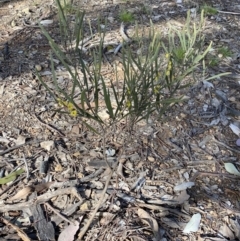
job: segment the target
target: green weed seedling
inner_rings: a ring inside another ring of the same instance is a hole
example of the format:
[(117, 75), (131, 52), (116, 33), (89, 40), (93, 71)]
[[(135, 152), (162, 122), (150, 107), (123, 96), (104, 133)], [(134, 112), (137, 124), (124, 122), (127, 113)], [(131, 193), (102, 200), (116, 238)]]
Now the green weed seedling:
[(212, 59), (211, 57), (208, 63), (210, 67), (214, 67), (218, 65), (220, 62), (219, 58), (215, 57), (216, 58), (212, 57)]
[(232, 54), (231, 50), (227, 47), (222, 47), (218, 49), (218, 55), (222, 58), (231, 57), (232, 55)]
[(130, 23), (134, 21), (134, 15), (132, 13), (125, 10), (124, 9), (121, 13), (120, 11), (119, 17), (120, 21), (126, 23)]
[(210, 6), (206, 4), (202, 6), (201, 9), (202, 10), (203, 10), (205, 15), (215, 15), (219, 12), (218, 11), (217, 9)]
[(221, 60), (225, 58), (233, 56), (232, 55), (232, 54), (231, 50), (227, 47), (221, 47), (217, 49), (216, 48), (216, 52), (215, 50), (213, 55), (213, 53), (209, 54), (208, 54), (206, 59), (209, 67), (214, 67), (218, 65), (221, 61)]

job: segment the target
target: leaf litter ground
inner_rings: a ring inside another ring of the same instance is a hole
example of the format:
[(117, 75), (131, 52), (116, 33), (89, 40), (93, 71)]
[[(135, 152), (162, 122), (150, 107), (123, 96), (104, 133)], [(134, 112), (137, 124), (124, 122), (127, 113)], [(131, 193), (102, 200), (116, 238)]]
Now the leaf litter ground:
[[(140, 122), (132, 133), (131, 141), (127, 143), (123, 134), (126, 129), (126, 123), (122, 122), (114, 126), (106, 144), (109, 152), (108, 161), (112, 166), (117, 165), (116, 171), (112, 176), (102, 203), (83, 240), (220, 240), (239, 240), (239, 179), (237, 171), (228, 171), (231, 163), (238, 169), (240, 148), (235, 144), (239, 137), (229, 127), (230, 123), (239, 128), (239, 98), (240, 82), (238, 57), (239, 49), (239, 15), (233, 13), (240, 12), (238, 1), (207, 1), (208, 4), (228, 13), (219, 13), (213, 16), (208, 16), (204, 32), (207, 42), (214, 41), (210, 66), (205, 72), (209, 76), (223, 72), (233, 72), (230, 76), (214, 80), (210, 83), (205, 81), (202, 75), (196, 75), (196, 84), (182, 93), (187, 97), (185, 102), (176, 105), (166, 114), (161, 122), (153, 115), (149, 123)], [(0, 191), (1, 198), (0, 211), (2, 216), (0, 220), (1, 240), (66, 240), (66, 232), (70, 240), (77, 240), (98, 202), (109, 174), (103, 159), (102, 138), (93, 134), (78, 120), (55, 112), (56, 104), (39, 82), (34, 73), (36, 68), (40, 71), (46, 82), (51, 83), (50, 59), (48, 43), (36, 25), (36, 21), (49, 19), (54, 21), (47, 29), (58, 43), (60, 43), (55, 4), (44, 1), (13, 1), (1, 2), (0, 14), (2, 20), (0, 42), (2, 49), (1, 53), (0, 112), (0, 165), (2, 177), (13, 178), (12, 182), (1, 182)], [(139, 23), (153, 21), (154, 27), (164, 34), (168, 31), (166, 22), (180, 28), (184, 23), (187, 11), (203, 4), (200, 0), (196, 5), (192, 0), (178, 4), (174, 1), (134, 1), (130, 3), (114, 1), (84, 2), (81, 7), (86, 11), (86, 19), (91, 20), (92, 32), (97, 31), (99, 19), (108, 19), (107, 29), (110, 39), (119, 42), (121, 38), (119, 33), (120, 21), (118, 17), (123, 8), (131, 12)], [(108, 56), (103, 71), (106, 81), (115, 78), (111, 63), (119, 63), (119, 75), (121, 75), (121, 54)], [(63, 86), (67, 85), (68, 75), (57, 61), (59, 80)], [(231, 56), (225, 56), (219, 49), (224, 48), (231, 50)], [(24, 175), (16, 168), (25, 169)], [(128, 29), (134, 31), (134, 22)], [(212, 63), (217, 58), (217, 66)], [(145, 23), (144, 28), (150, 27)]]

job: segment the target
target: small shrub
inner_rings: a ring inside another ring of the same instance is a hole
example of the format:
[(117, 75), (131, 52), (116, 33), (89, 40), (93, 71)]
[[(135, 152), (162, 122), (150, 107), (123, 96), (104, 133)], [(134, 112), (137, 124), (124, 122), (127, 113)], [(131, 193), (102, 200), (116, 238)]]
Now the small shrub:
[[(163, 43), (159, 34), (155, 32), (152, 23), (148, 38), (148, 43), (143, 47), (146, 51), (136, 54), (129, 45), (125, 44), (122, 47), (122, 61), (124, 77), (121, 86), (114, 84), (111, 78), (110, 83), (107, 87), (102, 71), (104, 31), (99, 42), (99, 46), (92, 50), (92, 62), (89, 66), (84, 60), (84, 54), (81, 50), (84, 37), (83, 27), (84, 21), (84, 12), (78, 12), (75, 17), (76, 23), (73, 31), (69, 28), (68, 19), (59, 0), (56, 0), (59, 11), (59, 20), (64, 39), (63, 44), (70, 42), (66, 40), (75, 40), (74, 48), (75, 50), (74, 56), (68, 55), (55, 42), (44, 28), (40, 26), (44, 34), (48, 40), (54, 55), (59, 59), (70, 76), (68, 88), (63, 87), (58, 84), (53, 59), (51, 61), (53, 80), (55, 87), (54, 89), (50, 88), (42, 79), (38, 74), (39, 79), (43, 85), (55, 99), (59, 106), (65, 109), (66, 113), (74, 118), (79, 117), (92, 130), (97, 132), (95, 126), (89, 124), (89, 120), (93, 120), (100, 125), (102, 131), (125, 118), (131, 129), (139, 120), (148, 119), (150, 115), (154, 112), (161, 118), (162, 114), (170, 108), (175, 103), (181, 101), (181, 97), (176, 97), (179, 89), (186, 88), (190, 83), (191, 78), (186, 79), (187, 76), (193, 74), (196, 68), (204, 59), (211, 48), (211, 42), (207, 48), (204, 45), (204, 37), (202, 34), (202, 29), (204, 25), (204, 14), (202, 11), (199, 24), (191, 23), (190, 12), (188, 14), (185, 26), (181, 29), (177, 29), (170, 27), (167, 43)], [(121, 17), (121, 21), (128, 22), (133, 20), (133, 14), (124, 11)], [(108, 120), (104, 119), (100, 113), (103, 108), (109, 116)], [(116, 73), (117, 81), (118, 77)]]

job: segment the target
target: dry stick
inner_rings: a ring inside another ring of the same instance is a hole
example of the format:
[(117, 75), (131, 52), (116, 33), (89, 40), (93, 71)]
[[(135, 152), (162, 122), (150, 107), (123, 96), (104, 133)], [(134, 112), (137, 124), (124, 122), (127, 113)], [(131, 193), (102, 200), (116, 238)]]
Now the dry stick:
[(50, 124), (45, 123), (39, 116), (38, 117), (36, 113), (34, 113), (35, 118), (44, 126), (48, 128), (50, 130), (54, 132), (57, 132), (60, 136), (65, 137), (65, 135), (62, 131), (58, 130), (55, 126), (53, 126)]
[(9, 183), (9, 187), (8, 185), (1, 193), (0, 191), (0, 196), (7, 192), (8, 190), (18, 182), (24, 179), (25, 177), (25, 175), (20, 178), (18, 178), (10, 184)]
[(80, 183), (84, 183), (88, 182), (92, 180), (102, 173), (104, 170), (104, 168), (100, 167), (102, 168), (100, 168), (95, 172), (91, 174), (80, 179), (70, 180), (63, 182), (53, 182), (50, 186), (49, 188), (56, 188), (67, 187), (76, 186), (80, 184)]
[(2, 216), (0, 219), (0, 220), (6, 224), (6, 225), (11, 226), (16, 232), (17, 230), (18, 235), (22, 240), (27, 241), (31, 241), (25, 232), (17, 226), (13, 224), (9, 221), (8, 220), (3, 218)]
[(239, 153), (240, 153), (240, 151), (234, 148), (229, 147), (229, 146), (224, 143), (219, 141), (214, 137), (213, 136), (211, 140), (215, 142), (217, 144), (221, 145), (234, 152)]
[[(106, 181), (105, 186), (103, 190), (100, 198), (91, 216), (86, 224), (83, 228), (81, 232), (79, 233), (78, 238), (80, 240), (81, 240), (87, 231), (93, 220), (96, 215), (97, 212), (100, 207), (101, 206), (104, 199), (105, 194), (109, 185), (110, 181), (116, 167), (116, 165), (115, 165), (112, 169), (107, 161), (107, 159), (105, 149), (105, 140), (106, 136), (105, 134), (103, 138), (104, 154), (104, 158), (108, 166), (110, 171), (108, 179)], [(121, 155), (122, 154), (118, 155), (121, 156)], [(115, 163), (117, 164), (119, 162)], [(104, 132), (104, 129), (103, 130)]]
[(20, 210), (31, 207), (32, 205), (41, 204), (42, 204), (54, 197), (57, 196), (67, 194), (65, 195), (71, 194), (77, 197), (81, 202), (83, 201), (80, 195), (75, 187), (67, 187), (69, 188), (60, 189), (52, 192), (48, 192), (42, 195), (41, 195), (34, 199), (32, 199), (26, 202), (13, 204), (1, 204), (0, 207), (0, 212), (6, 212), (11, 210), (15, 211), (16, 210)]
[(17, 145), (7, 149), (7, 150), (0, 152), (0, 156), (1, 156), (9, 152), (24, 146), (27, 145), (35, 143), (38, 143), (42, 141), (39, 140), (32, 140), (34, 141), (30, 141), (23, 144)]
[(75, 226), (75, 223), (74, 223), (66, 218), (62, 215), (48, 203), (46, 201), (45, 205), (50, 209), (62, 219), (68, 223), (70, 223)]
[(103, 200), (110, 181), (113, 174), (113, 170), (111, 168), (109, 176), (105, 184), (105, 186), (100, 198), (97, 204), (95, 209), (92, 214), (92, 215), (89, 219), (85, 226), (83, 228), (81, 232), (79, 233), (78, 238), (80, 240), (81, 240), (87, 231), (93, 220), (98, 210), (102, 204)]
[(194, 176), (191, 177), (189, 181), (194, 182), (196, 181), (194, 180), (196, 180), (198, 176), (202, 175), (207, 176), (218, 176), (216, 177), (222, 176), (228, 178), (235, 179), (239, 179), (239, 176), (234, 175), (225, 173), (221, 173), (209, 172), (204, 172), (198, 171), (200, 172), (196, 172), (194, 175)]
[(24, 158), (23, 158), (26, 169), (26, 178), (29, 179), (29, 170), (28, 166), (24, 152), (23, 154)]
[(226, 11), (216, 10), (220, 13), (229, 14), (236, 15), (240, 15), (240, 13), (238, 12), (230, 12)]

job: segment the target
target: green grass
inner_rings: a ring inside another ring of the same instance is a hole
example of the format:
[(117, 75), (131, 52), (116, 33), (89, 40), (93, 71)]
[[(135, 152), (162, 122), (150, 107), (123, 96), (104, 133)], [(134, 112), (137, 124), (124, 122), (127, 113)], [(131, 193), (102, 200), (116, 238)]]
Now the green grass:
[(146, 5), (142, 5), (140, 9), (142, 10), (140, 10), (142, 14), (152, 15), (151, 14), (152, 11), (150, 7)]
[(221, 55), (221, 58), (231, 57), (232, 55), (232, 54), (231, 50), (227, 47), (222, 47), (218, 49), (218, 55)]
[(215, 58), (213, 57), (209, 60), (208, 64), (210, 67), (214, 67), (218, 65), (220, 62), (219, 58)]
[(231, 50), (227, 47), (221, 47), (217, 48), (213, 53), (210, 53), (208, 54), (206, 59), (209, 67), (214, 67), (218, 65), (219, 65), (222, 60), (223, 59), (227, 57), (231, 57), (232, 55), (232, 54)]
[(203, 10), (205, 15), (215, 15), (219, 12), (218, 11), (217, 9), (210, 6), (206, 4), (202, 6), (201, 9), (202, 10)]
[(134, 19), (135, 19), (133, 14), (132, 13), (125, 10), (124, 9), (121, 13), (120, 11), (119, 18), (121, 21), (122, 22), (126, 23), (130, 23), (134, 21)]

